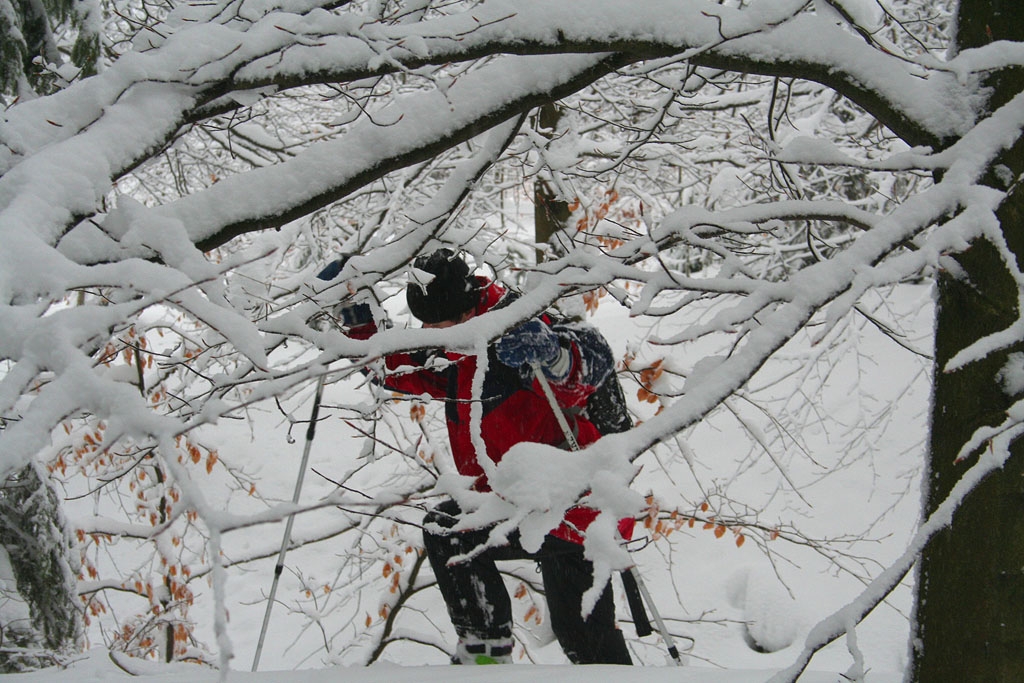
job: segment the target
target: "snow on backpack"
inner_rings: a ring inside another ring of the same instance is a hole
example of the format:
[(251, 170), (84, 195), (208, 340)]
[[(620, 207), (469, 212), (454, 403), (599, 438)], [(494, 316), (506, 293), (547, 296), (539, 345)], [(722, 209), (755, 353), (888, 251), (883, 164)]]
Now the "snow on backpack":
[(550, 316), (552, 320), (552, 327), (556, 332), (568, 334), (575, 338), (584, 364), (584, 372), (585, 380), (597, 388), (588, 399), (585, 412), (586, 416), (602, 435), (624, 432), (633, 426), (629, 415), (623, 390), (615, 370), (616, 360), (607, 339), (592, 325), (586, 323), (567, 321)]

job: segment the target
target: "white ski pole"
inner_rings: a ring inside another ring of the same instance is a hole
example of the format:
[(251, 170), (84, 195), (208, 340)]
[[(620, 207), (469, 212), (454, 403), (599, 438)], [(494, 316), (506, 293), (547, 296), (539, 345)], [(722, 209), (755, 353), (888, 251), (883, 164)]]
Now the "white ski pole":
[(633, 577), (636, 582), (638, 587), (654, 618), (660, 634), (665, 642), (667, 650), (670, 655), (677, 666), (683, 666), (684, 664), (674, 640), (671, 634), (668, 630), (644, 582), (634, 565), (627, 570)]
[[(274, 603), (280, 577), (284, 568), (284, 562), (290, 540), (295, 514), (290, 514), (287, 519), (285, 531), (283, 536), (265, 613), (251, 671), (257, 671)], [(322, 375), (318, 380), (309, 424), (307, 428), (305, 444), (300, 466), (292, 497), (292, 504), (298, 504), (316, 428), (326, 375)]]
[[(665, 642), (669, 654), (677, 666), (684, 665), (673, 637), (667, 628), (647, 588), (634, 565), (627, 570), (636, 582), (645, 602), (650, 609), (661, 636)], [(579, 444), (556, 398), (548, 380), (537, 363), (531, 363), (532, 370), (566, 438), (567, 443), (574, 452), (580, 450)]]

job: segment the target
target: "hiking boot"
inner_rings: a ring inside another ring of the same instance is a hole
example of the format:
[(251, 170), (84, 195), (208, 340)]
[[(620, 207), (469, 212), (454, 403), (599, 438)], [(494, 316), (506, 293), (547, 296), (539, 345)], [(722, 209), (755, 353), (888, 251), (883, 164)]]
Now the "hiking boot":
[(511, 664), (513, 646), (511, 640), (501, 639), (483, 639), (469, 637), (460, 639), (455, 654), (452, 658), (453, 664), (479, 665), (494, 664)]

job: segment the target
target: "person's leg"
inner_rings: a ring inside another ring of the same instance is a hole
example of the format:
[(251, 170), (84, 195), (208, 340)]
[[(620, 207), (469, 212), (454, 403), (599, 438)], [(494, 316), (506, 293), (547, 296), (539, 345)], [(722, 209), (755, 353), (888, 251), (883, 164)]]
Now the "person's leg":
[(592, 563), (584, 558), (582, 547), (567, 541), (549, 537), (539, 558), (553, 630), (566, 656), (575, 664), (633, 664), (622, 633), (616, 626), (612, 588), (609, 582), (586, 621), (582, 617), (582, 595), (593, 583)]
[[(454, 661), (458, 663), (499, 662), (510, 662), (512, 650), (512, 618), (511, 601), (494, 560), (508, 553), (510, 549), (490, 549), (470, 560), (449, 564), (451, 559), (465, 554), (484, 543), (488, 537), (488, 529), (444, 533), (443, 530), (453, 527), (461, 513), (454, 501), (445, 501), (429, 512), (424, 521), (424, 544), (427, 555), (459, 640)], [(431, 529), (435, 525), (441, 529)]]

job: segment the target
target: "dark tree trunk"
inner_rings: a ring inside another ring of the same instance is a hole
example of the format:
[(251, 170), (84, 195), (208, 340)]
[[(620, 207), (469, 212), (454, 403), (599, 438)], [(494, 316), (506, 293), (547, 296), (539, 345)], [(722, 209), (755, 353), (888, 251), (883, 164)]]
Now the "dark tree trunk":
[[(570, 215), (569, 204), (563, 199), (559, 198), (543, 171), (535, 181), (534, 197), (535, 243), (539, 245), (550, 243), (553, 236), (558, 232), (565, 229)], [(540, 132), (549, 131), (553, 134), (562, 115), (555, 104), (549, 103), (539, 108), (536, 121), (536, 127)], [(542, 261), (544, 252), (538, 248), (537, 261)]]
[[(956, 513), (952, 525), (930, 541), (919, 563), (913, 658), (910, 680), (921, 682), (947, 681), (1024, 682), (1024, 442), (1016, 441), (1006, 466), (988, 477), (969, 496)], [(925, 480), (924, 513), (929, 515), (944, 499), (978, 454), (957, 465), (953, 463), (960, 447), (978, 427), (1003, 423), (1006, 409), (1022, 396), (1007, 396), (998, 377), (1011, 353), (1024, 351), (1024, 341), (956, 371), (943, 371), (952, 356), (986, 334), (1006, 329), (1022, 314), (1017, 308), (1018, 289), (992, 243), (981, 240), (958, 258), (962, 273), (942, 272), (938, 282), (935, 373), (932, 418), (930, 469)], [(1024, 4), (1016, 0), (961, 0), (958, 12), (958, 47), (963, 50), (1001, 39), (1024, 40)], [(1024, 190), (1012, 190), (998, 212), (1003, 236), (1021, 265), (1024, 252)], [(990, 112), (1024, 90), (1024, 79), (1020, 70), (991, 78)], [(1019, 143), (998, 161), (1018, 179), (1024, 171), (1024, 144)], [(991, 186), (1006, 190), (1006, 170), (985, 180)]]

